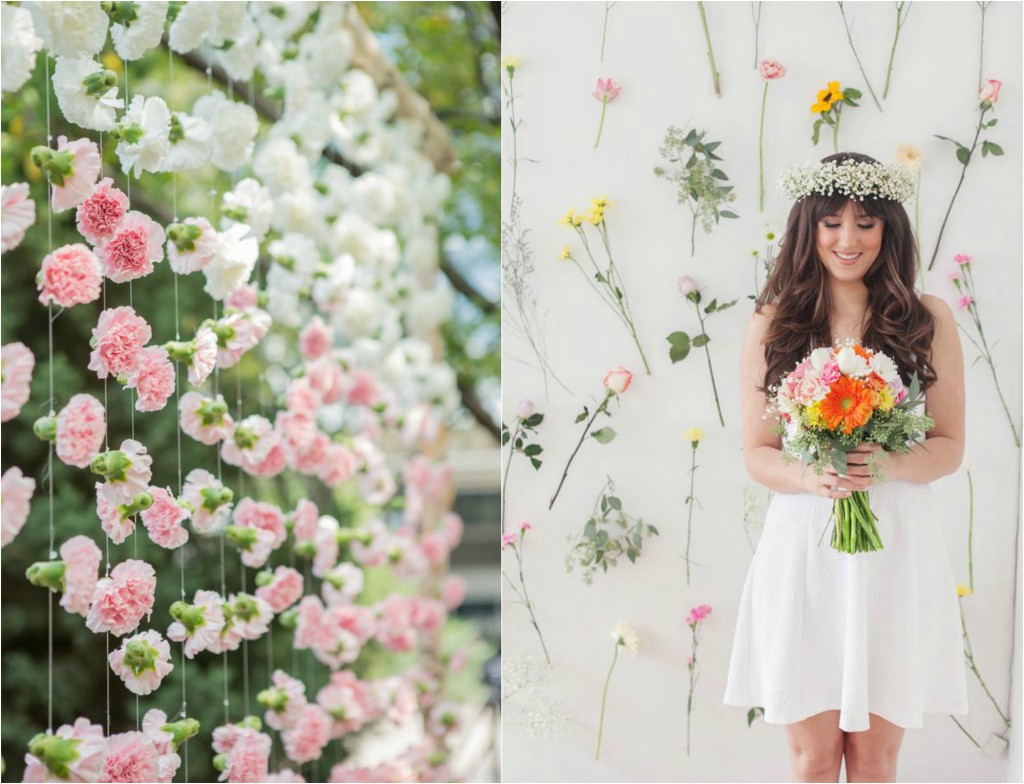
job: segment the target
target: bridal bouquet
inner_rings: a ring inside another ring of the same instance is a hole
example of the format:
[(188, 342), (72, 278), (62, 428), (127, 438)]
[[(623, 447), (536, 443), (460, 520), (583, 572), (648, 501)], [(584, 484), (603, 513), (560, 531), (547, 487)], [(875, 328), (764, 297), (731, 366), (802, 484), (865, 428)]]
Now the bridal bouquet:
[[(867, 349), (851, 340), (831, 348), (817, 348), (770, 391), (769, 411), (780, 417), (772, 432), (785, 438), (783, 457), (788, 463), (798, 459), (812, 466), (819, 475), (830, 465), (841, 475), (846, 474), (848, 453), (863, 443), (877, 443), (887, 452), (907, 453), (911, 442), (933, 427), (935, 421), (926, 413), (914, 413), (914, 409), (923, 403), (916, 373), (912, 378), (909, 389), (903, 384), (894, 361), (884, 354)], [(847, 554), (883, 549), (866, 491), (854, 491), (849, 498), (836, 499), (834, 503), (832, 547)], [(881, 469), (877, 459), (868, 458), (872, 478), (881, 479)]]

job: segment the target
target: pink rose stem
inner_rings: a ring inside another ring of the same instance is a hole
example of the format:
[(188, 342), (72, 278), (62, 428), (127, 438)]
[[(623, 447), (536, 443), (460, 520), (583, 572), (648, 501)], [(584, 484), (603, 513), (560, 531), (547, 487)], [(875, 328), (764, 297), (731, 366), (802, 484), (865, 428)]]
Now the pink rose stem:
[(582, 445), (593, 423), (599, 414), (606, 410), (608, 403), (615, 394), (610, 390), (608, 390), (601, 404), (597, 407), (587, 423), (576, 447), (569, 458), (558, 486), (549, 503), (549, 510), (552, 508), (558, 496), (566, 478), (572, 462)]
[(502, 573), (509, 585), (519, 598), (520, 603), (526, 607), (530, 615), (530, 619), (540, 641), (548, 666), (552, 665), (551, 659), (534, 612), (533, 605), (528, 595), (524, 579), (522, 555), (520, 549), (525, 536), (525, 531), (520, 531), (519, 545), (513, 542), (511, 546), (516, 558), (520, 585), (523, 590), (519, 590), (504, 571)]
[[(901, 29), (906, 20), (909, 15), (909, 3), (904, 0), (900, 0), (896, 4), (896, 30), (889, 60), (886, 80), (883, 91), (883, 99), (887, 99), (893, 67), (896, 48)], [(906, 10), (906, 15), (903, 14)]]
[[(721, 425), (725, 426), (724, 420), (720, 404), (708, 347), (708, 340), (703, 345), (705, 351), (717, 410)], [(703, 315), (699, 302), (696, 298), (687, 297), (694, 303), (700, 324), (701, 328), (701, 334), (706, 336)]]
[(710, 65), (716, 97), (721, 98), (720, 75), (716, 68), (710, 35), (706, 17), (705, 7), (703, 2), (697, 2), (707, 46), (707, 53)]
[(603, 725), (605, 713), (607, 695), (611, 677), (617, 660), (618, 651), (620, 646), (618, 641), (616, 641), (612, 663), (609, 669), (603, 691), (601, 711), (596, 751), (595, 756), (595, 760), (599, 759), (600, 750), (603, 732)]

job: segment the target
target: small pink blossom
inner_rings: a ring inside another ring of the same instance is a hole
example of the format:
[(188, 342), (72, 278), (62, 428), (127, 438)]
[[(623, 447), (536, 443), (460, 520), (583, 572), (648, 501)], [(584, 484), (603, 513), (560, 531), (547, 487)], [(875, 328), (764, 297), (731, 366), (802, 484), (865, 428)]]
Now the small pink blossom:
[(280, 566), (275, 570), (269, 583), (256, 588), (256, 595), (268, 603), (276, 614), (282, 612), (300, 599), (303, 593), (303, 579), (301, 574), (293, 568)]
[(949, 273), (949, 281), (955, 285), (958, 284), (961, 279), (959, 268)]
[(325, 355), (330, 351), (333, 343), (333, 332), (325, 323), (321, 317), (318, 315), (313, 317), (299, 333), (299, 346), (304, 359), (313, 360)]
[(105, 782), (156, 782), (159, 757), (154, 742), (143, 733), (132, 731), (109, 736), (107, 742), (100, 779)]
[(319, 512), (315, 503), (307, 499), (302, 499), (297, 504), (295, 510), (291, 513), (290, 518), (293, 524), (293, 533), (296, 543), (313, 540), (316, 534), (319, 517)]
[(336, 487), (354, 476), (357, 469), (357, 459), (352, 450), (343, 444), (337, 443), (331, 443), (327, 446), (324, 458), (317, 470), (317, 476), (329, 487)]
[(151, 506), (141, 512), (141, 517), (151, 540), (160, 547), (171, 549), (179, 547), (189, 540), (189, 533), (182, 525), (183, 521), (189, 518), (189, 512), (179, 504), (168, 489), (154, 487), (149, 490), (154, 500)]
[(149, 615), (153, 608), (156, 579), (155, 571), (149, 563), (133, 559), (129, 559), (114, 567), (109, 576), (98, 581), (86, 622), (87, 628), (96, 633), (109, 632), (121, 636), (135, 630), (142, 618)]
[(519, 529), (522, 533), (533, 528), (533, 526), (528, 522), (520, 522)]
[(30, 198), (28, 183), (15, 183), (9, 186), (5, 185), (0, 186), (0, 253), (5, 253), (15, 248), (21, 243), (28, 228), (35, 222), (36, 216), (35, 202)]
[(375, 520), (362, 528), (368, 541), (354, 540), (350, 546), (350, 551), (357, 562), (365, 568), (381, 566), (387, 561), (391, 537), (385, 525), (379, 520)]
[(113, 185), (111, 178), (104, 178), (95, 187), (87, 198), (77, 207), (76, 218), (78, 231), (92, 245), (98, 245), (113, 237), (115, 232), (120, 225), (128, 209), (129, 202), (127, 196)]
[(145, 696), (156, 690), (160, 685), (164, 677), (172, 671), (174, 666), (171, 662), (171, 653), (169, 643), (155, 630), (148, 630), (125, 639), (119, 648), (111, 652), (108, 657), (111, 668), (116, 675), (121, 678), (128, 690), (136, 694)]
[(192, 605), (176, 601), (171, 608), (171, 616), (177, 619), (169, 625), (167, 632), (168, 639), (178, 642), (184, 642), (185, 655), (189, 658), (193, 658), (195, 654), (207, 650), (214, 651), (219, 643), (221, 634), (225, 626), (225, 620), (221, 596), (215, 592), (207, 590), (196, 590)]
[(227, 753), (226, 766), (218, 780), (233, 782), (265, 782), (269, 769), (269, 759), (272, 747), (271, 738), (266, 734), (249, 729), (241, 734)]
[(140, 350), (136, 356), (136, 365), (127, 375), (127, 387), (137, 390), (136, 410), (142, 412), (161, 411), (175, 391), (175, 369), (169, 358), (167, 350), (159, 346), (151, 346)]
[(766, 59), (761, 61), (758, 68), (760, 76), (767, 81), (774, 80), (785, 76), (787, 72), (785, 67), (776, 60)]
[(324, 404), (331, 404), (340, 401), (344, 394), (345, 382), (344, 375), (338, 362), (328, 356), (323, 356), (318, 359), (307, 361), (305, 368), (307, 377), (311, 385), (320, 395)]
[(152, 476), (152, 458), (141, 443), (132, 439), (125, 439), (120, 445), (118, 457), (127, 461), (123, 476), (115, 477), (108, 477), (107, 485), (109, 486), (112, 500), (115, 496), (120, 498), (120, 503), (130, 503), (138, 493), (147, 492)]
[(323, 402), (322, 397), (318, 391), (314, 389), (307, 377), (300, 377), (290, 381), (286, 393), (286, 405), (289, 412), (313, 418)]
[(979, 92), (979, 103), (987, 102), (994, 104), (998, 101), (1000, 92), (1002, 85), (1001, 81), (993, 79), (986, 79)]
[(622, 394), (627, 391), (634, 376), (620, 365), (617, 370), (610, 371), (605, 377), (603, 383), (608, 390), (616, 394)]
[(258, 290), (255, 283), (241, 285), (229, 294), (224, 300), (225, 306), (231, 308), (238, 310), (243, 310), (256, 307), (258, 303)]
[(24, 476), (20, 468), (12, 466), (5, 471), (0, 479), (0, 497), (2, 501), (0, 505), (0, 546), (6, 546), (15, 538), (22, 528), (28, 516), (30, 508), (30, 502), (36, 486), (35, 480)]
[(190, 391), (181, 397), (179, 419), (182, 430), (190, 437), (204, 444), (211, 445), (229, 438), (233, 432), (233, 421), (228, 411), (228, 407), (222, 396), (218, 394), (215, 398), (206, 397), (195, 391)]
[(15, 342), (3, 346), (0, 350), (0, 408), (0, 422), (7, 422), (19, 414), (22, 407), (29, 399), (32, 374), (35, 364), (35, 356), (23, 343)]
[(974, 302), (974, 298), (969, 295), (962, 295), (959, 300), (959, 307), (963, 310), (968, 310), (972, 306)]
[(435, 599), (429, 599), (418, 597), (412, 597), (413, 624), (418, 631), (427, 634), (436, 634), (443, 627), (447, 614), (443, 603)]
[(107, 742), (101, 725), (92, 723), (86, 718), (81, 717), (76, 719), (73, 725), (63, 725), (56, 730), (54, 736), (69, 743), (76, 756), (67, 762), (67, 771), (66, 778), (61, 778), (48, 769), (44, 761), (29, 753), (25, 755), (26, 768), (23, 780), (36, 782), (51, 781), (70, 781), (93, 782), (100, 780), (101, 773), (107, 748)]
[(312, 567), (312, 571), (315, 577), (323, 578), (333, 569), (338, 560), (339, 550), (338, 536), (340, 525), (336, 519), (330, 516), (324, 515), (318, 521), (316, 533), (314, 537), (314, 553)]
[(190, 383), (195, 386), (203, 384), (215, 367), (218, 350), (217, 337), (209, 327), (201, 327), (197, 332), (193, 342), (193, 356), (188, 368), (188, 378)]
[(274, 784), (305, 784), (306, 780), (303, 776), (298, 773), (293, 771), (288, 767), (274, 773), (270, 773), (263, 781)]
[(269, 531), (257, 528), (249, 528), (242, 526), (230, 525), (227, 530), (229, 538), (241, 551), (241, 559), (243, 564), (251, 568), (262, 568), (274, 550), (274, 534)]
[(687, 625), (694, 626), (699, 622), (703, 620), (711, 613), (712, 609), (709, 605), (703, 604), (692, 608), (686, 620)]
[(350, 604), (363, 590), (365, 583), (365, 579), (363, 571), (353, 563), (347, 561), (337, 565), (324, 575), (321, 590), (324, 601), (330, 606), (342, 604)]
[(519, 419), (524, 420), (528, 419), (536, 413), (536, 405), (532, 400), (524, 399), (517, 405), (516, 414)]
[(622, 87), (615, 84), (611, 78), (605, 79), (598, 78), (596, 84), (596, 89), (592, 94), (595, 99), (604, 103), (608, 103), (614, 100), (621, 93)]
[(231, 313), (219, 320), (213, 328), (220, 340), (217, 363), (220, 368), (229, 368), (237, 364), (243, 355), (257, 345), (267, 333), (272, 323), (270, 315), (257, 307), (243, 311)]
[(125, 216), (113, 237), (97, 248), (97, 255), (104, 266), (104, 272), (111, 281), (119, 283), (140, 278), (152, 273), (154, 263), (162, 261), (164, 257), (163, 247), (165, 240), (165, 234), (163, 228), (144, 213), (137, 211), (130, 211)]
[(458, 546), (461, 541), (464, 531), (465, 525), (461, 517), (457, 513), (449, 512), (445, 516), (442, 522), (442, 526), (448, 542), (448, 549), (453, 550)]
[(678, 279), (678, 286), (680, 294), (685, 297), (698, 291), (699, 287), (696, 281), (690, 275), (684, 275)]
[(965, 254), (955, 254), (954, 259), (955, 263), (961, 266), (972, 262), (972, 256)]
[(518, 533), (507, 533), (501, 536), (501, 545), (503, 549), (507, 546), (515, 546), (517, 542), (518, 538)]
[(391, 651), (406, 652), (413, 650), (417, 639), (416, 628), (414, 624), (414, 610), (415, 606), (412, 597), (393, 594), (377, 605), (378, 618), (376, 635), (379, 642)]
[(420, 549), (430, 565), (435, 568), (443, 565), (448, 554), (447, 541), (443, 532), (435, 531), (422, 536), (419, 542)]
[(449, 575), (443, 583), (441, 593), (444, 606), (450, 611), (455, 609), (461, 605), (465, 599), (467, 589), (467, 585), (465, 579), (457, 575)]
[(59, 552), (65, 566), (64, 589), (60, 604), (67, 612), (87, 617), (92, 597), (98, 580), (99, 566), (102, 559), (101, 551), (92, 539), (83, 535), (77, 535), (66, 541), (61, 547)]
[(367, 686), (350, 670), (331, 673), (330, 682), (317, 692), (316, 701), (333, 719), (331, 730), (331, 737), (336, 739), (360, 730), (377, 716), (378, 709), (372, 694)]
[[(185, 275), (205, 269), (217, 254), (218, 249), (217, 232), (205, 217), (188, 217), (180, 224), (172, 224), (167, 231), (167, 258), (172, 270), (177, 274)], [(198, 236), (191, 236), (198, 232)]]
[(96, 143), (86, 138), (81, 138), (69, 143), (66, 137), (60, 135), (56, 151), (72, 153), (71, 170), (60, 185), (53, 183), (52, 204), (54, 212), (60, 212), (78, 205), (92, 193), (102, 167), (102, 163)]
[(282, 739), (287, 757), (299, 764), (319, 759), (325, 746), (329, 743), (332, 724), (331, 718), (319, 705), (307, 703), (293, 726), (282, 733)]
[(118, 507), (125, 503), (120, 491), (110, 484), (97, 482), (95, 486), (97, 497), (96, 504), (97, 512), (102, 528), (114, 544), (120, 544), (135, 530), (135, 522), (132, 516), (124, 514)]
[(230, 464), (245, 469), (249, 469), (264, 461), (280, 438), (270, 421), (259, 415), (252, 415), (235, 424), (231, 438), (225, 439), (221, 447), (222, 458)]
[(377, 404), (380, 398), (380, 393), (376, 377), (371, 372), (360, 370), (354, 370), (351, 375), (349, 381), (350, 385), (346, 394), (347, 401), (353, 405), (373, 406)]
[(181, 499), (192, 506), (191, 519), (191, 526), (197, 533), (210, 534), (222, 529), (228, 520), (233, 505), (230, 492), (225, 492), (225, 487), (220, 480), (204, 469), (194, 469), (186, 476)]
[(105, 379), (109, 374), (115, 377), (131, 372), (135, 367), (139, 353), (152, 337), (151, 326), (128, 305), (115, 308), (104, 310), (100, 315), (97, 326), (92, 330), (92, 350), (88, 369), (95, 371), (100, 379)]
[(91, 395), (80, 393), (73, 396), (56, 417), (56, 455), (64, 464), (86, 469), (101, 449), (106, 431), (105, 410), (103, 404)]
[(268, 631), (269, 624), (273, 619), (273, 609), (264, 599), (244, 593), (230, 595), (228, 603), (234, 623), (233, 629), (243, 640), (256, 640)]
[(90, 249), (82, 244), (72, 244), (60, 247), (45, 257), (37, 277), (37, 286), (40, 291), (39, 301), (45, 305), (54, 302), (63, 308), (95, 301), (99, 298), (102, 286), (102, 272), (99, 261)]
[(276, 506), (268, 502), (258, 502), (248, 498), (243, 498), (238, 504), (234, 512), (234, 523), (244, 527), (262, 529), (269, 532), (273, 535), (273, 547), (277, 548), (283, 543), (287, 535), (284, 525), (284, 519), (281, 510)]
[(253, 476), (264, 478), (271, 478), (281, 473), (287, 467), (287, 454), (284, 442), (278, 439), (264, 459), (253, 465), (247, 464), (242, 466), (243, 470)]

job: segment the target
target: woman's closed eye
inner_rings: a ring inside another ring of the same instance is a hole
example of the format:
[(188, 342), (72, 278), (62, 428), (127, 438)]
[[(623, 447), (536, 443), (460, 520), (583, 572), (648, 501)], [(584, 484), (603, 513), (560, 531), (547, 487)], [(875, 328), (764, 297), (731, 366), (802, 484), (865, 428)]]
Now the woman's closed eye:
[[(858, 224), (858, 228), (865, 230), (870, 230), (874, 228), (876, 224), (871, 223), (869, 224)], [(835, 229), (840, 227), (840, 224), (836, 223), (832, 223), (824, 222), (824, 227), (828, 229)]]

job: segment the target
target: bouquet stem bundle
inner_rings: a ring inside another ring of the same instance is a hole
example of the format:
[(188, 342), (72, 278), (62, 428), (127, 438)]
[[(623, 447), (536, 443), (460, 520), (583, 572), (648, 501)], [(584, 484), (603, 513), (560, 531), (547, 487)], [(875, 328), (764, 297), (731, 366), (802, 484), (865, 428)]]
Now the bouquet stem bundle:
[(870, 508), (869, 494), (865, 491), (854, 491), (850, 498), (835, 499), (834, 508), (834, 525), (831, 546), (836, 550), (849, 554), (874, 551), (884, 549), (876, 525), (877, 517)]

